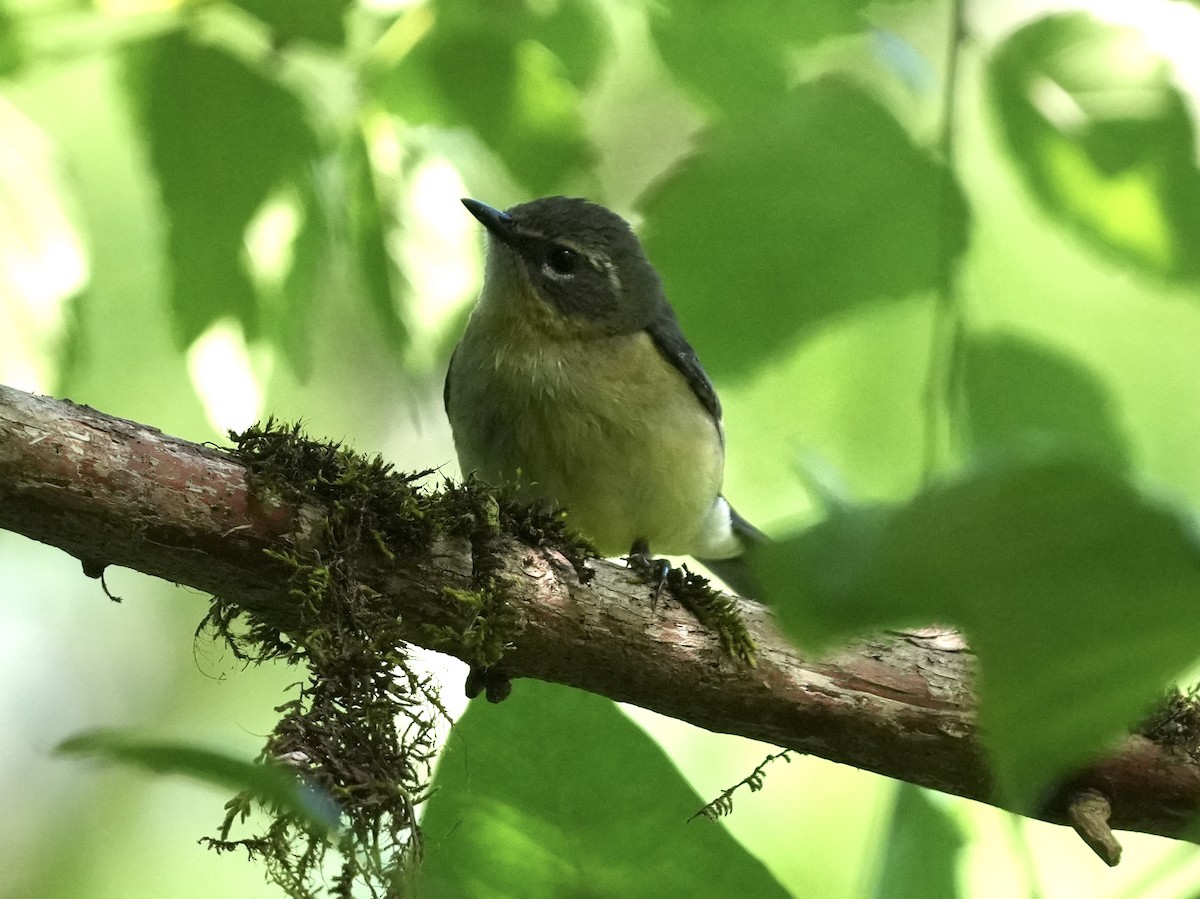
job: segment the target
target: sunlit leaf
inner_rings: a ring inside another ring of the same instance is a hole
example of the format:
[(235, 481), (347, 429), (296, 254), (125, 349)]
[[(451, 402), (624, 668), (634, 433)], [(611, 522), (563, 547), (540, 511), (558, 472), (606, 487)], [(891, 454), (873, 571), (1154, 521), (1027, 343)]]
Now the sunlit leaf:
[(1040, 18), (1011, 35), (997, 50), (987, 72), (1000, 130), (1018, 169), (1041, 206), (1091, 242), (1126, 262), (1163, 275), (1193, 280), (1200, 276), (1200, 173), (1196, 165), (1194, 128), (1188, 103), (1174, 83), (1168, 62), (1154, 51), (1137, 30), (1101, 22), (1082, 12)]
[(1000, 793), (1022, 808), (1029, 808), (1051, 780), (1098, 752), (1160, 695), (1164, 684), (1200, 655), (1200, 554), (1192, 521), (1144, 496), (1107, 468), (1066, 460), (981, 469), (898, 506), (841, 510), (808, 531), (764, 548), (760, 575), (785, 629), (807, 647), (827, 646), (852, 634), (894, 625), (960, 624), (979, 658), (982, 730), (991, 752)]
[(584, 0), (563, 3), (553, 15), (539, 15), (519, 0), (490, 0), (441, 4), (432, 30), (393, 67), (378, 73), (370, 83), (387, 109), (411, 122), (468, 127), (501, 158), (512, 174), (535, 194), (551, 192), (569, 173), (580, 170), (592, 157), (585, 131), (578, 86), (594, 76), (605, 42), (592, 5)]
[(62, 175), (53, 143), (23, 112), (0, 97), (0, 382), (26, 390), (46, 391), (73, 366), (79, 352), (79, 317), (91, 275), (88, 254), (72, 220), (67, 182)]
[(234, 4), (267, 24), (281, 41), (297, 38), (334, 47), (344, 45), (346, 37), (344, 17), (353, 0), (248, 0), (229, 0)]
[(675, 77), (696, 93), (707, 98), (726, 111), (739, 114), (751, 107), (774, 104), (786, 90), (791, 66), (790, 51), (833, 35), (857, 31), (867, 27), (861, 11), (867, 4), (861, 0), (818, 0), (799, 3), (780, 0), (766, 4), (722, 3), (717, 0), (668, 0), (651, 6), (651, 28), (657, 48)]
[(898, 31), (876, 27), (872, 32), (872, 57), (878, 61), (915, 95), (928, 95), (936, 88), (938, 75), (930, 59), (911, 41)]
[(962, 833), (950, 815), (937, 804), (929, 792), (912, 784), (900, 783), (897, 789), (896, 799), (887, 834), (882, 841), (884, 850), (874, 894), (877, 899), (894, 899), (898, 897), (920, 896), (924, 899), (955, 899), (959, 894), (957, 887), (957, 872), (959, 856), (965, 841)]
[(645, 243), (686, 330), (708, 368), (719, 376), (749, 372), (823, 321), (869, 301), (930, 289), (937, 284), (944, 257), (957, 257), (966, 244), (966, 213), (959, 189), (944, 168), (916, 144), (883, 106), (844, 80), (826, 79), (802, 86), (760, 113), (716, 128), (703, 139), (696, 155), (683, 163), (645, 200)]
[(1016, 447), (1055, 446), (1085, 452), (1120, 469), (1129, 467), (1129, 451), (1110, 394), (1082, 364), (1039, 343), (1008, 334), (991, 334), (968, 337), (963, 353), (968, 437), (973, 452), (982, 455)]
[(56, 749), (60, 754), (94, 758), (136, 767), (158, 774), (182, 775), (223, 789), (249, 793), (258, 801), (296, 816), (310, 824), (317, 832), (332, 832), (338, 827), (338, 811), (330, 799), (305, 783), (296, 771), (277, 765), (249, 762), (228, 754), (188, 744), (151, 740), (121, 732), (100, 730), (77, 735), (61, 743)]
[(143, 41), (127, 51), (128, 81), (136, 120), (145, 138), (168, 221), (167, 245), (172, 307), (179, 337), (187, 345), (213, 322), (227, 315), (239, 321), (249, 336), (256, 335), (261, 321), (258, 299), (244, 259), (243, 242), (248, 223), (272, 191), (290, 178), (302, 177), (317, 144), (299, 100), (286, 89), (234, 55), (198, 42), (183, 31)]
[(440, 763), (423, 823), (427, 843), (420, 896), (465, 898), (515, 895), (530, 899), (570, 896), (659, 897), (663, 896), (780, 897), (787, 895), (762, 864), (745, 851), (723, 827), (703, 820), (687, 821), (705, 802), (686, 783), (660, 749), (607, 699), (564, 687), (521, 680), (508, 700), (494, 707), (476, 701), (458, 723)]

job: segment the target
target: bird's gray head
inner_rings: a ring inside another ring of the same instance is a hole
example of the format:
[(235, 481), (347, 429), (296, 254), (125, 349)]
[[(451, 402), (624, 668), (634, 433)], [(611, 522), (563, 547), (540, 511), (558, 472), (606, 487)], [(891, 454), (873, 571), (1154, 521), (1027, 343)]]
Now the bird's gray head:
[(491, 238), (485, 282), (485, 302), (505, 307), (504, 312), (525, 317), (529, 325), (575, 337), (629, 333), (643, 328), (664, 302), (661, 282), (628, 223), (612, 211), (583, 199), (557, 196), (532, 200), (502, 212), (477, 201), (464, 198), (463, 204), (487, 229)]

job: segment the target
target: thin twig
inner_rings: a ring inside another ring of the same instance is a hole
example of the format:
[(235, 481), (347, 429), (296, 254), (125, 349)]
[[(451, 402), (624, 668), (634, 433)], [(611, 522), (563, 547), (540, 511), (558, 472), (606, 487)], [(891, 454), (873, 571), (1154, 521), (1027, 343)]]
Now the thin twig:
[(1122, 847), (1115, 837), (1109, 824), (1112, 808), (1106, 796), (1094, 789), (1081, 791), (1072, 798), (1068, 806), (1068, 818), (1073, 828), (1090, 848), (1107, 864), (1111, 867), (1118, 864), (1122, 853)]

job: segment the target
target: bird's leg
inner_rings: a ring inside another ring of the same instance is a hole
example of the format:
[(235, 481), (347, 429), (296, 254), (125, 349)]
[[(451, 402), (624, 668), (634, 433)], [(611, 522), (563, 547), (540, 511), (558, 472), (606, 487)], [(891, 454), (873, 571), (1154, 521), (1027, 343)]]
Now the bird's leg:
[(648, 542), (645, 538), (638, 538), (634, 542), (625, 560), (631, 569), (637, 572), (653, 587), (652, 602), (652, 608), (656, 607), (658, 600), (671, 572), (671, 563), (666, 559), (651, 557)]

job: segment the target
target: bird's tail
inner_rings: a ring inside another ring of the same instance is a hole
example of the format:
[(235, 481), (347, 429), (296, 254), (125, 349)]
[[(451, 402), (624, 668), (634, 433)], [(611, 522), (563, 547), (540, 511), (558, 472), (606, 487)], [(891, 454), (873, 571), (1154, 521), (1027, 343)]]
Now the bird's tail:
[[(745, 555), (721, 559), (697, 559), (742, 597), (749, 598), (761, 598), (761, 587), (753, 570), (746, 560)], [(733, 507), (729, 506), (732, 530), (741, 543), (744, 550), (768, 542), (769, 538), (738, 513)]]

